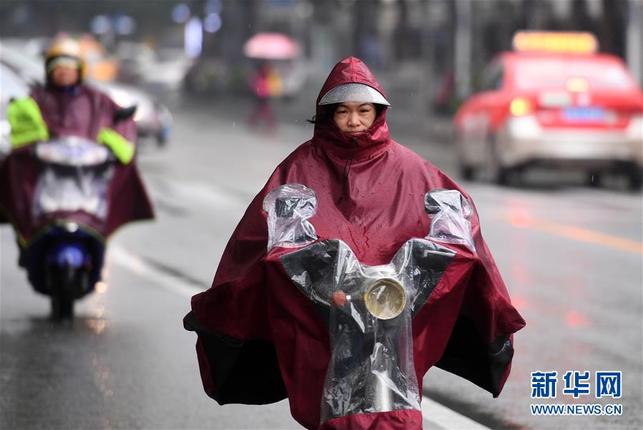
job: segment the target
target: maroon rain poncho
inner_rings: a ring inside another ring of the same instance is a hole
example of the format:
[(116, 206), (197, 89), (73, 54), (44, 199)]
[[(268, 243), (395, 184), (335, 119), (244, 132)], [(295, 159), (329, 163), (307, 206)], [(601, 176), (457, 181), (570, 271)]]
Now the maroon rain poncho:
[[(112, 128), (132, 143), (136, 140), (136, 127), (132, 118), (116, 122), (115, 114), (119, 108), (107, 95), (82, 84), (65, 90), (61, 90), (49, 87), (35, 87), (31, 95), (37, 103), (52, 138), (63, 136), (77, 136), (95, 140), (101, 128)], [(20, 242), (26, 246), (32, 238), (52, 221), (46, 217), (32, 217), (32, 209), (34, 194), (39, 172), (38, 161), (33, 153), (35, 147), (32, 145), (13, 150), (0, 167), (0, 221), (9, 221), (13, 224)], [(55, 213), (56, 219), (65, 218), (86, 226), (105, 238), (122, 225), (128, 222), (153, 218), (153, 210), (134, 161), (126, 165), (116, 163), (113, 175), (108, 187), (108, 212), (106, 218), (102, 220), (83, 212), (65, 213)]]
[[(264, 187), (251, 203), (228, 243), (210, 289), (192, 297), (192, 311), (184, 320), (186, 328), (198, 332), (197, 350), (203, 383), (207, 393), (221, 404), (232, 403), (265, 404), (288, 397), (293, 417), (306, 428), (395, 429), (421, 428), (421, 411), (411, 409), (350, 415), (320, 422), (320, 404), (331, 351), (327, 324), (308, 298), (298, 290), (286, 273), (280, 258), (293, 250), (277, 247), (267, 252), (268, 235), (267, 214), (261, 209), (264, 197), (282, 184), (301, 183), (316, 192), (317, 212), (310, 220), (320, 239), (340, 239), (347, 244), (360, 262), (367, 265), (387, 264), (407, 239), (427, 237), (431, 221), (425, 210), (424, 197), (428, 191), (439, 189), (459, 190), (470, 201), (460, 187), (433, 165), (391, 139), (386, 122), (386, 109), (382, 109), (367, 132), (346, 136), (334, 124), (331, 111), (318, 105), (313, 138), (299, 147), (278, 166)], [(413, 317), (413, 359), (420, 390), (423, 376), (433, 364), (466, 378), (497, 396), (508, 376), (513, 353), (512, 334), (525, 326), (524, 321), (512, 305), (506, 288), (480, 232), (479, 221), (474, 209), (470, 221), (477, 254), (473, 255), (464, 246), (450, 245), (459, 252), (446, 269), (430, 298)], [(317, 101), (332, 88), (345, 83), (363, 83), (383, 92), (376, 79), (361, 61), (351, 57), (337, 64), (324, 84)]]

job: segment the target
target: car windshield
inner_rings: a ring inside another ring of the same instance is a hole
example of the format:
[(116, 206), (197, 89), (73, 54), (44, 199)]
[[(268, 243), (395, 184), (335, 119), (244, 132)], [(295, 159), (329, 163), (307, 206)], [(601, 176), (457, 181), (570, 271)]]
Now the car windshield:
[(524, 58), (516, 63), (514, 79), (517, 88), (525, 90), (542, 89), (565, 89), (571, 79), (585, 79), (590, 89), (597, 90), (623, 90), (627, 91), (636, 89), (636, 85), (622, 64), (611, 61), (598, 61), (592, 58), (562, 58)]

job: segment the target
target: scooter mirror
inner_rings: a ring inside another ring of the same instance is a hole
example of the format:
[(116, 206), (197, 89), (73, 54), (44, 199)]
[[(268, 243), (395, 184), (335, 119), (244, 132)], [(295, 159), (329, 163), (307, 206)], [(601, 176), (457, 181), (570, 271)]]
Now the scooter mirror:
[(114, 114), (114, 122), (119, 122), (127, 120), (133, 117), (137, 109), (137, 105), (135, 105), (125, 108), (119, 108)]

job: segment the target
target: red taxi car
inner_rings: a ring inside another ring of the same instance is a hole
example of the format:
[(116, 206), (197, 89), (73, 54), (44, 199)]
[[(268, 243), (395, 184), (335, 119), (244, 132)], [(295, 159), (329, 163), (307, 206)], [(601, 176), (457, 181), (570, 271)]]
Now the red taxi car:
[(518, 32), (513, 39), (514, 51), (501, 53), (494, 59), (483, 74), (483, 90), (470, 97), (459, 109), (454, 119), (456, 139), (462, 177), (472, 179), (483, 173), (497, 183), (504, 184), (520, 175), (527, 167), (541, 165), (583, 169), (596, 184), (603, 173), (615, 173), (625, 176), (630, 189), (641, 189), (643, 168), (643, 93), (621, 59), (612, 55), (597, 53), (597, 42), (593, 35), (585, 33)]

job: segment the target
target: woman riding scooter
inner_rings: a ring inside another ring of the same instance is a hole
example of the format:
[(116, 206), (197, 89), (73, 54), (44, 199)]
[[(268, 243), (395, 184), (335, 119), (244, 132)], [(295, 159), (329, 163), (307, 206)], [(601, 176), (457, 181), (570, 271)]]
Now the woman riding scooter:
[[(20, 265), (26, 268), (30, 282), (36, 291), (52, 296), (52, 311), (55, 318), (70, 318), (73, 314), (73, 300), (91, 292), (100, 278), (105, 240), (120, 226), (128, 222), (153, 218), (152, 208), (135, 164), (135, 124), (132, 117), (135, 107), (124, 109), (113, 102), (109, 97), (82, 82), (87, 71), (79, 45), (73, 38), (63, 37), (54, 40), (46, 51), (45, 65), (46, 85), (33, 88), (30, 97), (11, 101), (7, 111), (11, 132), (10, 136), (12, 151), (0, 168), (0, 220), (12, 222), (20, 249)], [(57, 291), (63, 283), (74, 283), (72, 291)], [(82, 196), (99, 202), (83, 202)]]
[(265, 404), (288, 398), (293, 417), (307, 429), (419, 429), (423, 426), (420, 405), (423, 377), (432, 365), (462, 376), (498, 397), (508, 376), (513, 354), (513, 334), (526, 324), (511, 303), (508, 293), (480, 231), (479, 219), (469, 196), (440, 170), (391, 138), (385, 117), (389, 104), (379, 83), (363, 62), (351, 56), (336, 64), (317, 97), (314, 135), (280, 163), (248, 208), (224, 251), (211, 288), (192, 297), (192, 311), (184, 318), (184, 328), (197, 332), (197, 354), (205, 392), (219, 403)]

